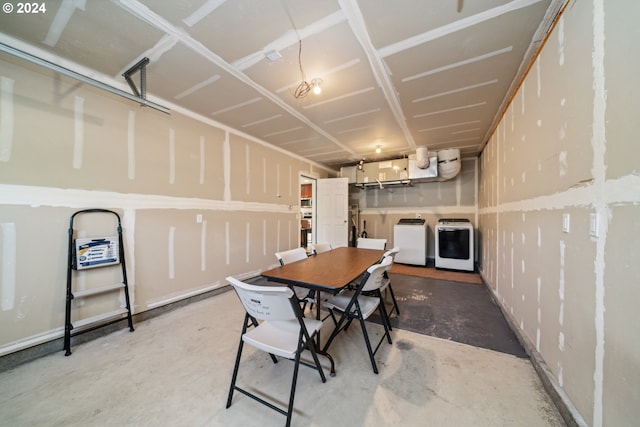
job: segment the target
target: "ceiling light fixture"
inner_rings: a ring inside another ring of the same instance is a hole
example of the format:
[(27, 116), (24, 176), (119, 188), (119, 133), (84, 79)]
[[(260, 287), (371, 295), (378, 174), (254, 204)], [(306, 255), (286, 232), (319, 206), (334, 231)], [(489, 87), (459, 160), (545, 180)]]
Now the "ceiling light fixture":
[(380, 154), (381, 152), (381, 147), (379, 144), (376, 148), (375, 152), (377, 153), (375, 154)]
[(318, 78), (314, 78), (311, 82), (311, 84), (313, 88), (313, 93), (317, 95), (321, 94), (322, 90), (321, 86), (320, 86), (322, 83), (322, 79)]
[(302, 65), (301, 58), (302, 44), (302, 40), (299, 40), (299, 51), (298, 58), (299, 66), (301, 77), (301, 81), (295, 90), (293, 94), (294, 98), (298, 99), (303, 98), (308, 95), (311, 90), (315, 94), (320, 94), (322, 90), (320, 86), (322, 83), (322, 79), (316, 78), (310, 81), (311, 83), (307, 82)]

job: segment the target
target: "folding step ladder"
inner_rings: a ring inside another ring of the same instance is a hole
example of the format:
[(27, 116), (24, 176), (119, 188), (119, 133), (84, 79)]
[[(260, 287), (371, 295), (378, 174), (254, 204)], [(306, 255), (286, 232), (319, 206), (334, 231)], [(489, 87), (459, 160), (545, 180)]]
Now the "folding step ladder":
[[(134, 332), (126, 271), (125, 256), (120, 216), (115, 212), (103, 209), (88, 209), (75, 212), (70, 219), (69, 231), (66, 305), (64, 347), (66, 357), (71, 354), (71, 336), (86, 332), (120, 321), (126, 317), (130, 331)], [(125, 307), (86, 318), (72, 321), (73, 299), (78, 298), (85, 298), (117, 291), (124, 291)], [(75, 238), (74, 233), (74, 221), (79, 214), (113, 214), (117, 219), (117, 236), (109, 237)], [(99, 286), (81, 290), (75, 289), (72, 282), (78, 270), (85, 270), (104, 267), (113, 267), (121, 265), (122, 273), (122, 281), (117, 283)]]

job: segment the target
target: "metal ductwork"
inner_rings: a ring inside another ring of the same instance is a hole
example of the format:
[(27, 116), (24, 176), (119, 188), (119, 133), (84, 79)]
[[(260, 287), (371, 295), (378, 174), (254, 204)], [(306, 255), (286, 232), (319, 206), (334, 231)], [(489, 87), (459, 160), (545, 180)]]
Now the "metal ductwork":
[(361, 188), (375, 188), (382, 189), (388, 185), (410, 185), (414, 182), (426, 182), (445, 181), (455, 178), (461, 170), (461, 157), (459, 149), (448, 149), (429, 152), (426, 146), (417, 149), (415, 154), (411, 154), (406, 158), (369, 163), (362, 161), (355, 166), (341, 168), (341, 176), (349, 178), (349, 182)]

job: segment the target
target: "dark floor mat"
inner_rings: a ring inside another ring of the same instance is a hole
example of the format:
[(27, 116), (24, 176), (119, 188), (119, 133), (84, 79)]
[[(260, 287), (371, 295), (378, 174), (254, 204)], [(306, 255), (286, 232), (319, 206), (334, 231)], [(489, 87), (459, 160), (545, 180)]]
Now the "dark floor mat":
[[(393, 313), (391, 319), (392, 327), (476, 346), (514, 355), (523, 358), (528, 357), (485, 286), (481, 285), (430, 279), (394, 274), (390, 274), (391, 282), (400, 310), (400, 314)], [(380, 323), (377, 313), (374, 313), (369, 320)], [(391, 309), (391, 298), (389, 294), (385, 299), (387, 307)]]

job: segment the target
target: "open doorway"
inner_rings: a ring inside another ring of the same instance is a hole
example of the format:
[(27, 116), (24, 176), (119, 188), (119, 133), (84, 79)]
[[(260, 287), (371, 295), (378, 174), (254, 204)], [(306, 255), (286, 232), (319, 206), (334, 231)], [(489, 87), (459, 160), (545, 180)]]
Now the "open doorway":
[(300, 175), (299, 183), (300, 189), (300, 246), (306, 248), (313, 242), (316, 211), (316, 179), (305, 175)]

